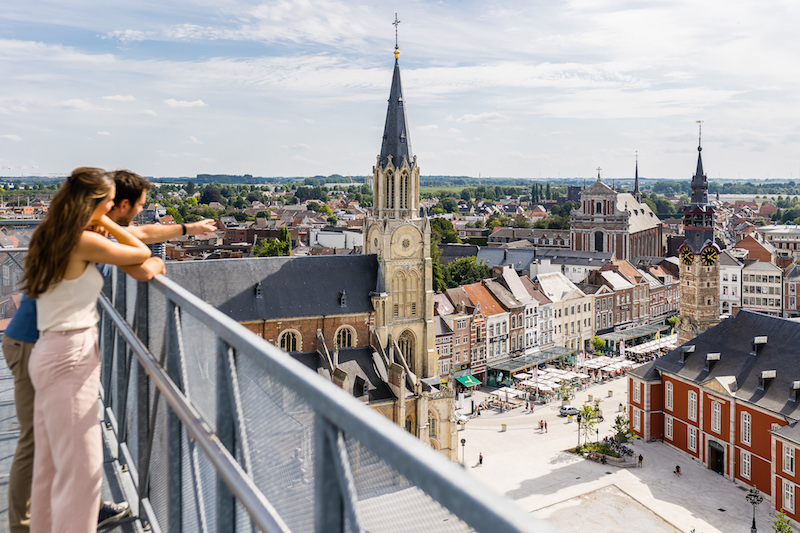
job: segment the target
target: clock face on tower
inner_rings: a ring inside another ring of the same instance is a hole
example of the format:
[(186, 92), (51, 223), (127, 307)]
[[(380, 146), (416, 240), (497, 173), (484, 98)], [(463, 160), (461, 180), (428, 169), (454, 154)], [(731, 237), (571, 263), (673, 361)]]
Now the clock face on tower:
[(694, 260), (694, 252), (688, 247), (686, 247), (681, 250), (680, 255), (682, 262), (686, 265), (691, 265)]
[(709, 246), (702, 251), (701, 255), (701, 259), (703, 266), (709, 267), (714, 265), (717, 259), (717, 251), (713, 247)]

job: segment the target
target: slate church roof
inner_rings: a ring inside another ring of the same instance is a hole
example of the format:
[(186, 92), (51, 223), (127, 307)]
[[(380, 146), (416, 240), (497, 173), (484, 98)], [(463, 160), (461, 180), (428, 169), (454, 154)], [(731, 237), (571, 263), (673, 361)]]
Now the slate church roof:
[(171, 279), (238, 322), (326, 315), (368, 313), (373, 311), (370, 294), (379, 288), (377, 255), (345, 255), (341, 256), (310, 256), (253, 258), (232, 260), (211, 260), (167, 263), (167, 274)]

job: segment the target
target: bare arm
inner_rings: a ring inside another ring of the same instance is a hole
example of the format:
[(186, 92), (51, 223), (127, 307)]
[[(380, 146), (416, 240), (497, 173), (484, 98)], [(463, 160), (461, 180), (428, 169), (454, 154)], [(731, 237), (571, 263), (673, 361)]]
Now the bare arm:
[(120, 269), (137, 281), (145, 282), (150, 280), (157, 274), (166, 274), (164, 262), (159, 257), (150, 257), (145, 262), (140, 265), (133, 265), (121, 266)]
[(151, 256), (151, 252), (147, 246), (104, 215), (99, 221), (93, 221), (94, 225), (101, 226), (117, 239), (117, 242), (112, 241), (93, 231), (84, 231), (81, 236), (75, 248), (74, 253), (76, 258), (88, 262), (111, 264), (119, 266), (132, 265), (140, 265)]
[[(171, 225), (151, 224), (139, 226), (130, 226), (126, 229), (132, 234), (143, 242), (149, 244), (164, 242), (178, 237), (183, 234), (183, 230), (182, 225), (178, 224)], [(204, 220), (192, 223), (185, 223), (186, 235), (195, 235), (215, 231), (218, 229), (212, 219), (204, 219)]]

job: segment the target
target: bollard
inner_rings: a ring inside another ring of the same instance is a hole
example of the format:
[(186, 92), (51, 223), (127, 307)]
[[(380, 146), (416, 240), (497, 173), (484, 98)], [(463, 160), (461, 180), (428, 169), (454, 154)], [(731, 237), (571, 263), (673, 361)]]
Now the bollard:
[(588, 403), (591, 403), (593, 400), (593, 394), (589, 394), (588, 397)]
[(501, 432), (506, 432), (507, 430), (507, 425), (504, 423), (502, 423), (501, 426)]
[(608, 390), (608, 396), (609, 398), (613, 396), (613, 390)]

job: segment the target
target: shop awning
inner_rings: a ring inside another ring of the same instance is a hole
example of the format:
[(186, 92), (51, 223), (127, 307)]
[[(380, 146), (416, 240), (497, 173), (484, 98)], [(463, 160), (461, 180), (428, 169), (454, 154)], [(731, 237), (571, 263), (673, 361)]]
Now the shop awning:
[(461, 376), (456, 378), (458, 382), (459, 382), (463, 385), (468, 387), (472, 387), (480, 384), (482, 382), (470, 374), (469, 375)]

